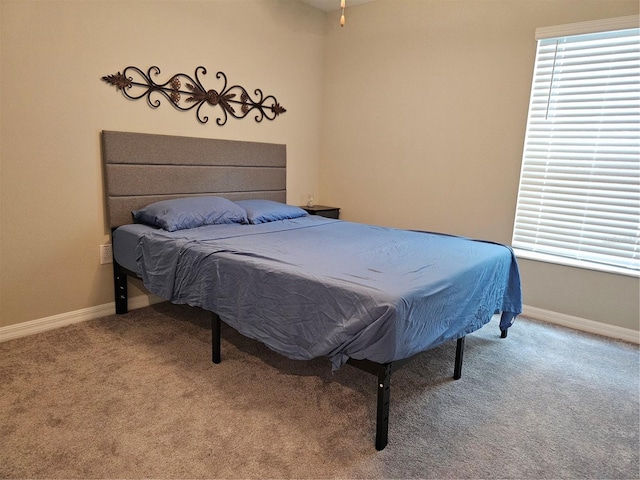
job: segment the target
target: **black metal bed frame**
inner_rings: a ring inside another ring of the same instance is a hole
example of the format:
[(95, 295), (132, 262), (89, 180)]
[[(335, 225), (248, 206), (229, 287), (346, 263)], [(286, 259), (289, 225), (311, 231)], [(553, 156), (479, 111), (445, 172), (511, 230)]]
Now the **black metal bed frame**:
[[(382, 450), (388, 445), (388, 436), (390, 405), (390, 388), (391, 374), (398, 370), (411, 361), (412, 357), (383, 364), (367, 360), (361, 360), (350, 358), (347, 363), (359, 369), (377, 376), (377, 405), (375, 449)], [(128, 312), (128, 293), (127, 280), (128, 276), (139, 278), (136, 273), (121, 266), (114, 259), (113, 263), (114, 277), (114, 286), (116, 314), (124, 314)], [(221, 363), (221, 319), (215, 312), (211, 312), (212, 363), (217, 364)], [(457, 339), (453, 379), (461, 378), (465, 338), (464, 336)]]
[[(156, 201), (195, 195), (219, 195), (232, 200), (252, 198), (268, 199), (286, 203), (286, 145), (263, 143), (109, 131), (102, 131), (102, 149), (105, 165), (105, 183), (107, 198), (108, 223), (113, 232), (120, 225), (131, 223), (131, 211)], [(410, 358), (383, 364), (365, 360), (349, 359), (348, 364), (377, 376), (378, 383), (377, 393), (378, 403), (377, 408), (376, 449), (381, 450), (387, 445), (388, 437), (391, 374), (404, 366)], [(122, 314), (128, 311), (127, 277), (140, 278), (134, 272), (113, 261), (116, 314)], [(220, 319), (214, 312), (212, 323), (212, 360), (216, 363), (220, 362)], [(457, 338), (454, 379), (460, 379), (465, 337)], [(266, 177), (262, 172), (270, 172)]]

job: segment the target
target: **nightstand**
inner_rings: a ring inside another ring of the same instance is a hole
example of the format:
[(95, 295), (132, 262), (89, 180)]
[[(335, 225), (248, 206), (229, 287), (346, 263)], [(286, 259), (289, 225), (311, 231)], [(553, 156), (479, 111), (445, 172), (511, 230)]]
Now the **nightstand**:
[(329, 218), (339, 219), (339, 214), (340, 208), (320, 205), (315, 205), (311, 207), (305, 206), (300, 207), (312, 215), (317, 215)]

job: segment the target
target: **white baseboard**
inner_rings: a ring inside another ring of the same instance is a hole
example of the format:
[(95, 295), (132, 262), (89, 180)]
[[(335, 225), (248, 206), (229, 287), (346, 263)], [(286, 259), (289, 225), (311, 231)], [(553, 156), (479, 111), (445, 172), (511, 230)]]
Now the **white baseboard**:
[[(81, 322), (96, 319), (115, 314), (115, 302), (109, 303), (43, 318), (4, 327), (0, 327), (0, 342), (6, 341)], [(154, 295), (140, 295), (135, 297), (131, 297), (128, 302), (128, 308), (131, 310), (148, 306), (164, 300)]]
[(594, 321), (582, 318), (524, 305), (522, 315), (535, 319), (563, 326), (577, 330), (622, 340), (632, 343), (640, 344), (640, 331), (617, 326)]
[[(57, 328), (72, 324), (95, 319), (115, 314), (115, 302), (96, 306), (8, 326), (0, 328), (0, 341), (6, 341)], [(631, 343), (640, 344), (640, 332), (636, 330), (615, 326), (525, 305), (522, 314), (525, 316), (574, 329), (626, 341)], [(153, 295), (140, 295), (129, 299), (129, 310), (141, 308), (163, 301), (162, 299)]]

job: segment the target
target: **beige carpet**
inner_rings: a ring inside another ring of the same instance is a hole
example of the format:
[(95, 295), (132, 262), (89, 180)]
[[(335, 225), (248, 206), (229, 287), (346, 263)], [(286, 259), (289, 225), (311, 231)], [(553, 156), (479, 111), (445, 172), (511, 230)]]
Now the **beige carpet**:
[(223, 326), (222, 363), (216, 366), (210, 362), (209, 315), (197, 309), (161, 304), (0, 344), (0, 478), (533, 478), (639, 478), (639, 347), (519, 318), (506, 339), (500, 339), (496, 322), (467, 337), (462, 380), (452, 381), (455, 341), (426, 353), (392, 376), (389, 446), (381, 453), (374, 450), (376, 378), (347, 365), (332, 375), (328, 360), (291, 361)]

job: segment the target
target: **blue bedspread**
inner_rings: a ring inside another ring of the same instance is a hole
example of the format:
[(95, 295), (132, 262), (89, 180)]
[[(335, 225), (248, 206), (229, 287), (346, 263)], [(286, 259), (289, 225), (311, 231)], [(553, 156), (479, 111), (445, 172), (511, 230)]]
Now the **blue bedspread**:
[(521, 293), (518, 267), (511, 249), (503, 245), (443, 235), (401, 230), (310, 216), (256, 225), (218, 225), (174, 232), (150, 230), (140, 236), (136, 250), (137, 264), (145, 285), (151, 292), (172, 302), (198, 306), (217, 313), (223, 321), (247, 336), (259, 340), (274, 350), (293, 359), (309, 359), (327, 355), (337, 369), (350, 357), (384, 363), (402, 359), (475, 331), (489, 321), (495, 312), (503, 311), (501, 328), (507, 328), (521, 309)]

